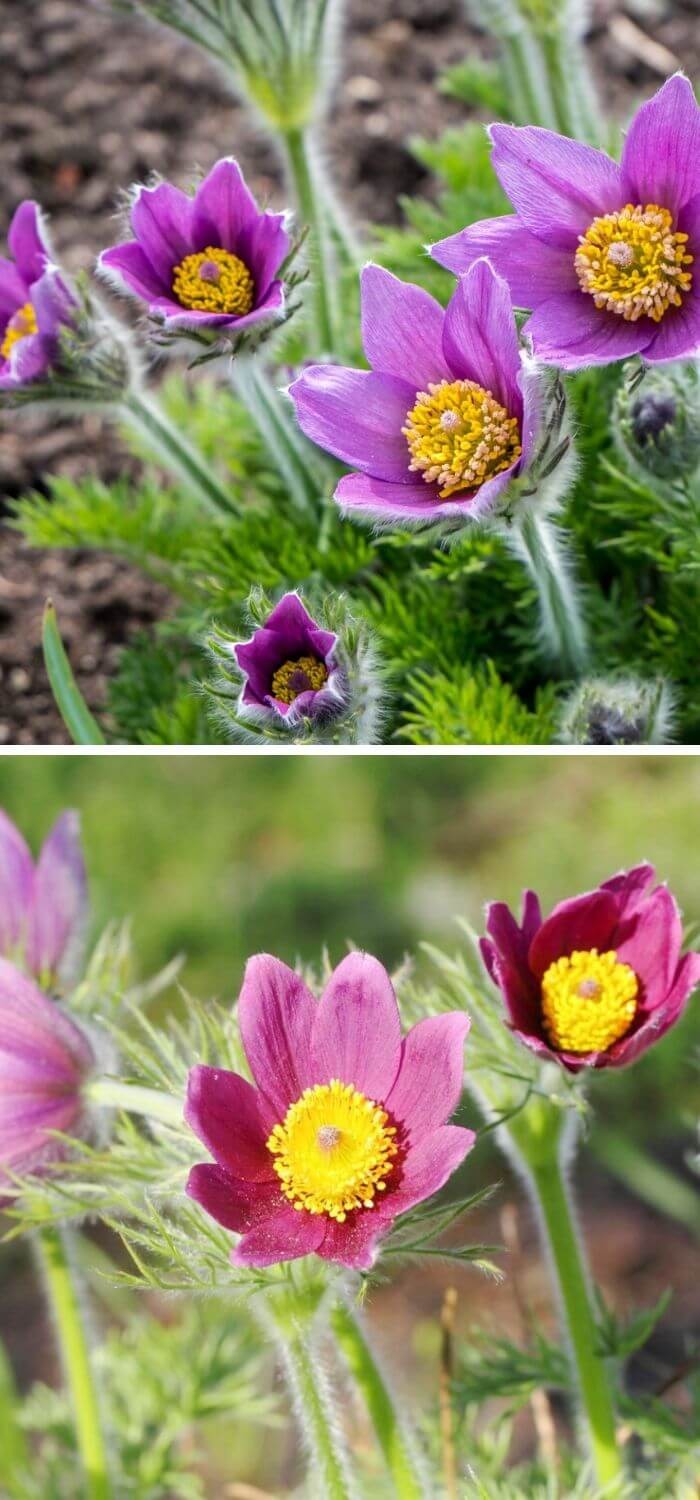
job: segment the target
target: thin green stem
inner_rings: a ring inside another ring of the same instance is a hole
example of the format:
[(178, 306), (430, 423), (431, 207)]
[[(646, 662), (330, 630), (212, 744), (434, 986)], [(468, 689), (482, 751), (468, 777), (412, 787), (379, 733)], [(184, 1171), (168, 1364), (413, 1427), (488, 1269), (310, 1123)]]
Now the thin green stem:
[(570, 37), (560, 22), (556, 21), (545, 29), (539, 39), (543, 62), (555, 111), (557, 129), (569, 137), (597, 144), (598, 139), (592, 101), (592, 89), (587, 78), (587, 64), (578, 40)]
[(314, 466), (315, 456), (307, 440), (297, 427), (291, 403), (270, 381), (255, 359), (239, 356), (232, 364), (232, 383), (237, 396), (250, 415), (285, 485), (291, 499), (301, 511), (316, 513), (322, 494), (322, 481)]
[(84, 1087), (83, 1093), (91, 1102), (101, 1107), (117, 1109), (140, 1115), (167, 1125), (178, 1126), (183, 1123), (183, 1100), (155, 1089), (127, 1083), (115, 1078), (105, 1077), (94, 1077)]
[(425, 1500), (431, 1491), (421, 1474), (420, 1458), (408, 1432), (402, 1422), (395, 1402), (369, 1346), (357, 1314), (345, 1301), (341, 1299), (334, 1307), (331, 1314), (331, 1324), (342, 1355), (357, 1386), (362, 1394), (389, 1472), (392, 1479), (396, 1500)]
[(526, 508), (521, 518), (514, 524), (511, 545), (527, 569), (537, 589), (542, 643), (547, 653), (557, 661), (564, 675), (576, 677), (585, 669), (588, 655), (585, 626), (572, 576), (572, 566), (564, 548), (564, 535), (532, 508)]
[(335, 260), (327, 213), (322, 205), (318, 175), (318, 165), (312, 133), (308, 129), (290, 128), (284, 134), (283, 139), (288, 169), (301, 220), (309, 226), (312, 261), (313, 292), (316, 354), (336, 353), (336, 342), (334, 336), (336, 275)]
[(67, 1231), (45, 1226), (38, 1234), (39, 1252), (45, 1281), (51, 1304), (67, 1382), (71, 1393), (77, 1443), (85, 1478), (85, 1500), (111, 1500), (112, 1491), (109, 1477), (106, 1450), (102, 1433), (97, 1395), (91, 1372), (88, 1346), (78, 1297), (71, 1268)]
[(186, 488), (214, 515), (228, 519), (238, 513), (238, 506), (226, 488), (220, 484), (201, 452), (189, 442), (167, 416), (159, 404), (143, 391), (132, 389), (125, 397), (118, 410), (126, 425), (132, 427), (143, 437), (159, 463), (183, 482)]
[(549, 129), (557, 129), (557, 114), (541, 51), (536, 40), (524, 24), (521, 29), (500, 39), (504, 73), (509, 95), (513, 99), (513, 115), (523, 125), (536, 124)]
[(315, 1312), (314, 1303), (298, 1298), (291, 1289), (282, 1298), (269, 1297), (260, 1316), (278, 1346), (301, 1431), (305, 1439), (314, 1478), (315, 1491), (326, 1500), (358, 1500), (358, 1491), (351, 1472), (350, 1462), (329, 1383), (311, 1337), (311, 1325)]

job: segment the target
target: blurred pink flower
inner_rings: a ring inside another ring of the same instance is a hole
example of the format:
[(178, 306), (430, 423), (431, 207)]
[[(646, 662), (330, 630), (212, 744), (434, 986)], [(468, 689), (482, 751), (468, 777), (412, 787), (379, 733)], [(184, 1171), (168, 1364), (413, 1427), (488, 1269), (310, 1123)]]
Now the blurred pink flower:
[(87, 914), (86, 874), (80, 840), (78, 814), (69, 810), (60, 816), (46, 839), (35, 864), (24, 839), (7, 815), (0, 810), (0, 952), (25, 966), (27, 970), (48, 986), (58, 977), (65, 979), (71, 976), (79, 958)]

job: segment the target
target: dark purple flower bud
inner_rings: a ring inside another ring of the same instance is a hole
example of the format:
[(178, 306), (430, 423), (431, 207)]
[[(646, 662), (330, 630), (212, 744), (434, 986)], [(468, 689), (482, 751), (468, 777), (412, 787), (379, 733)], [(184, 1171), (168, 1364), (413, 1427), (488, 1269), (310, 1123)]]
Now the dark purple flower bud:
[(75, 303), (51, 259), (51, 253), (38, 205), (28, 199), (17, 208), (8, 231), (8, 242), (12, 259), (0, 258), (0, 390), (24, 386), (47, 374), (58, 353), (60, 327), (69, 324)]
[(302, 718), (337, 714), (345, 704), (345, 676), (336, 658), (337, 636), (332, 632), (322, 629), (308, 612), (297, 593), (288, 593), (279, 603), (262, 626), (255, 631), (250, 641), (233, 645), (233, 653), (245, 679), (240, 701), (241, 708), (252, 713), (254, 717), (271, 716), (294, 722)]

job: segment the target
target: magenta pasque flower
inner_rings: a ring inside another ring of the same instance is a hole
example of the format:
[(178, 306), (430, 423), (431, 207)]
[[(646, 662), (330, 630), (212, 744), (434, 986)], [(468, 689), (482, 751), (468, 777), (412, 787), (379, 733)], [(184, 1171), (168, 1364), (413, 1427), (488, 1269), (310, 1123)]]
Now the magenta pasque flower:
[(8, 233), (8, 243), (13, 259), (0, 257), (0, 390), (26, 385), (47, 374), (56, 356), (61, 326), (70, 322), (74, 302), (57, 269), (51, 262), (51, 253), (38, 205), (28, 200), (20, 204), (12, 219)]
[(11, 1174), (38, 1174), (65, 1154), (65, 1147), (51, 1133), (75, 1134), (79, 1129), (83, 1112), (81, 1085), (94, 1064), (93, 1048), (85, 1035), (54, 1002), (44, 996), (34, 983), (5, 959), (0, 959), (0, 1201), (17, 1192)]
[(480, 518), (491, 511), (510, 480), (531, 462), (539, 413), (533, 382), (525, 380), (508, 286), (483, 258), (460, 280), (446, 311), (421, 287), (402, 282), (376, 264), (365, 267), (361, 280), (363, 345), (371, 371), (324, 365), (309, 366), (289, 388), (300, 426), (308, 437), (358, 471), (341, 478), (334, 495), (340, 506), (385, 524)]
[(87, 916), (87, 887), (77, 813), (68, 811), (60, 816), (45, 841), (36, 864), (21, 834), (4, 812), (0, 809), (0, 952), (20, 962), (44, 984), (70, 977), (80, 952)]
[(655, 870), (644, 863), (603, 883), (598, 889), (558, 904), (543, 922), (538, 898), (532, 890), (525, 892), (521, 927), (505, 903), (491, 903), (487, 909), (487, 937), (481, 940), (481, 952), (489, 974), (504, 995), (508, 1024), (526, 1045), (543, 1056), (557, 1059), (572, 1073), (588, 1067), (622, 1066), (634, 1061), (678, 1020), (694, 987), (700, 982), (700, 954), (692, 951), (681, 958), (682, 928), (677, 904), (665, 884), (654, 886)]
[(101, 253), (97, 267), (116, 285), (146, 302), (150, 313), (172, 328), (188, 327), (238, 330), (281, 314), (284, 306), (284, 286), (277, 274), (289, 251), (290, 240), (285, 228), (285, 215), (260, 211), (235, 160), (226, 157), (216, 163), (192, 197), (168, 183), (137, 188), (131, 211), (131, 225), (135, 238)]
[(292, 592), (285, 595), (272, 611), (264, 625), (258, 628), (248, 642), (236, 644), (232, 649), (245, 679), (240, 701), (241, 707), (257, 717), (280, 717), (292, 724), (302, 718), (338, 713), (345, 703), (345, 675), (336, 658), (337, 636), (319, 626), (306, 609), (298, 595)]
[(236, 1074), (200, 1065), (190, 1072), (185, 1117), (217, 1161), (193, 1167), (186, 1190), (216, 1221), (243, 1236), (231, 1254), (235, 1264), (262, 1266), (314, 1253), (325, 1259), (364, 1270), (372, 1265), (379, 1242), (396, 1217), (439, 1190), (462, 1161), (474, 1142), (473, 1131), (445, 1123), (458, 1104), (462, 1090), (463, 1050), (470, 1019), (458, 1012), (421, 1020), (402, 1041), (397, 1003), (389, 976), (375, 957), (353, 952), (336, 969), (318, 1003), (298, 975), (269, 954), (249, 960), (238, 1010), (242, 1040), (255, 1085)]
[(627, 133), (620, 165), (599, 150), (538, 127), (491, 126), (493, 168), (516, 211), (515, 215), (478, 222), (430, 247), (430, 254), (458, 276), (485, 254), (507, 282), (516, 306), (533, 310), (525, 327), (538, 358), (566, 369), (612, 362), (639, 354), (648, 362), (680, 359), (700, 351), (700, 113), (690, 81), (678, 73), (638, 110)]

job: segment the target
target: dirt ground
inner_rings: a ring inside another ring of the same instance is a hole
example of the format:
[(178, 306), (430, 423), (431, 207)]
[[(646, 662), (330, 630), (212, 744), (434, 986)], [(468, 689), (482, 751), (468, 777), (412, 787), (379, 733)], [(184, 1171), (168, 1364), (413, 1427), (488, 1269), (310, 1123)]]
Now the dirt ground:
[[(3, 0), (0, 12), (0, 75), (3, 81), (0, 192), (0, 238), (16, 204), (25, 197), (38, 197), (50, 215), (55, 246), (69, 269), (89, 268), (97, 251), (117, 237), (113, 216), (119, 191), (154, 170), (178, 182), (228, 151), (240, 156), (255, 192), (280, 203), (277, 161), (204, 55), (160, 29), (113, 13), (105, 0)], [(417, 130), (430, 137), (465, 116), (462, 106), (439, 95), (434, 85), (439, 72), (471, 51), (489, 52), (490, 41), (466, 22), (462, 0), (347, 0), (347, 28), (339, 60), (340, 78), (328, 136), (328, 153), (351, 208), (364, 219), (397, 221), (400, 195), (428, 187), (405, 142)], [(88, 552), (38, 554), (6, 529), (0, 530), (0, 744), (62, 744), (66, 737), (47, 688), (39, 644), (41, 611), (51, 592), (82, 689), (91, 706), (99, 706), (122, 645), (133, 632), (168, 610), (168, 598), (126, 565)], [(700, 58), (700, 0), (595, 0), (589, 38), (604, 103), (622, 114), (636, 95), (649, 94), (677, 63), (696, 75)], [(43, 488), (46, 473), (115, 472), (121, 457), (116, 439), (93, 418), (61, 425), (24, 413), (4, 420), (0, 429), (0, 503), (32, 487)]]

